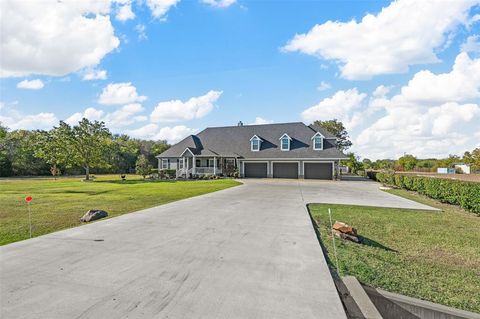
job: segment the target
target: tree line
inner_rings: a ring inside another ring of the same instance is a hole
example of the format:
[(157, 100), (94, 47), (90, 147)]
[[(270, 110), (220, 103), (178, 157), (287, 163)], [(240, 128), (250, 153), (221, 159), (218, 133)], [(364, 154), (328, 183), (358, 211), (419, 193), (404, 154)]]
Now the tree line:
[(129, 138), (129, 136), (112, 134), (104, 122), (90, 121), (84, 118), (76, 124), (72, 126), (62, 121), (55, 127), (48, 131), (40, 130), (10, 130), (0, 124), (0, 176), (9, 176), (72, 175), (85, 174), (85, 179), (89, 179), (91, 173), (117, 173), (124, 174), (139, 171), (143, 175), (150, 169), (158, 165), (155, 156), (161, 153), (171, 146), (165, 141), (155, 141)]
[(436, 172), (438, 168), (454, 168), (456, 164), (463, 163), (471, 165), (471, 171), (476, 172), (480, 171), (480, 148), (477, 148), (472, 151), (466, 151), (463, 156), (451, 155), (445, 158), (437, 159), (433, 158), (427, 159), (420, 159), (412, 155), (407, 154), (395, 160), (393, 159), (381, 159), (374, 161), (367, 158), (360, 160), (360, 158), (353, 153), (348, 153), (349, 159), (343, 163), (350, 168), (350, 171), (355, 173), (366, 170), (382, 170), (405, 171), (430, 172)]

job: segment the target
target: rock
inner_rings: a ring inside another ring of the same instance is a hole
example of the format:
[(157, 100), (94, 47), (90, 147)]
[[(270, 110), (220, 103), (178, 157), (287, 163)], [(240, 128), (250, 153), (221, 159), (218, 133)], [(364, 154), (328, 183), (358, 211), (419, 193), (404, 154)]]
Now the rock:
[(356, 236), (343, 233), (337, 230), (334, 230), (334, 234), (340, 238), (344, 240), (348, 240), (352, 241), (356, 243), (361, 243), (363, 242), (363, 238), (360, 236), (356, 235)]
[(363, 238), (357, 234), (357, 230), (354, 228), (350, 226), (345, 223), (336, 221), (334, 225), (332, 227), (334, 234), (344, 240), (348, 240), (352, 241), (356, 243), (361, 243), (363, 242)]
[(108, 216), (108, 214), (106, 211), (100, 210), (90, 210), (81, 217), (80, 221), (85, 222), (89, 222), (103, 218)]
[(336, 221), (332, 228), (335, 230), (345, 234), (347, 234), (355, 236), (357, 235), (357, 230), (354, 228), (350, 226), (345, 223)]

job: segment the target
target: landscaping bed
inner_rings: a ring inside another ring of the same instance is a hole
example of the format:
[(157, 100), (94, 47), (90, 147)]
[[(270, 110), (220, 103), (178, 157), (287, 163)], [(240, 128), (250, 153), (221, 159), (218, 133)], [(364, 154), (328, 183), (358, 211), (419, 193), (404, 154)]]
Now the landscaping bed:
[(238, 185), (239, 183), (233, 180), (191, 181), (150, 181), (134, 175), (127, 175), (125, 182), (117, 175), (98, 175), (94, 182), (82, 182), (80, 177), (71, 178), (47, 179), (0, 179), (0, 245), (2, 245), (29, 238), (29, 228), (27, 207), (24, 199), (28, 194), (34, 198), (31, 203), (32, 225), (32, 235), (37, 236), (67, 228), (81, 225), (80, 218), (90, 209), (100, 209), (108, 212), (109, 218), (182, 199), (212, 192)]
[(356, 228), (363, 239), (363, 244), (356, 243), (335, 238), (340, 276), (351, 275), (356, 276), (362, 283), (386, 290), (474, 312), (480, 312), (480, 300), (478, 296), (480, 284), (480, 224), (480, 218), (455, 206), (447, 205), (405, 190), (392, 190), (391, 192), (442, 209), (441, 212), (388, 208), (326, 204), (313, 204), (309, 206), (312, 217), (318, 225), (321, 242), (327, 253), (327, 260), (333, 272), (337, 272), (328, 213), (328, 208), (332, 209), (332, 221), (342, 221)]

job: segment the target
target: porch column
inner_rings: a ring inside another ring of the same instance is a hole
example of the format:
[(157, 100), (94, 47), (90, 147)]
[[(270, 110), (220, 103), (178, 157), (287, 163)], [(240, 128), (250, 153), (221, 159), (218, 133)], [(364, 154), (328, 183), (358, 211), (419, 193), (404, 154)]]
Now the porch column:
[(185, 158), (187, 159), (186, 162), (186, 177), (188, 180), (189, 176), (188, 174), (189, 166), (189, 158)]
[(192, 167), (192, 174), (195, 175), (196, 171), (196, 160), (195, 156), (193, 156)]
[(216, 164), (217, 160), (216, 162), (216, 157), (214, 157), (214, 161), (213, 174), (216, 175)]

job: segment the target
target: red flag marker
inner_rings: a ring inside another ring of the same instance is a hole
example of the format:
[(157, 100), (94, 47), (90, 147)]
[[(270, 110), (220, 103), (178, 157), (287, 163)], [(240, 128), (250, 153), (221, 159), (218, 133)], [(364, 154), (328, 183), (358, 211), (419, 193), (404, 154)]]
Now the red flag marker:
[(31, 218), (30, 203), (32, 200), (33, 199), (32, 196), (27, 196), (26, 195), (25, 200), (27, 204), (28, 213), (29, 217), (29, 229), (30, 239), (32, 236), (32, 225)]

